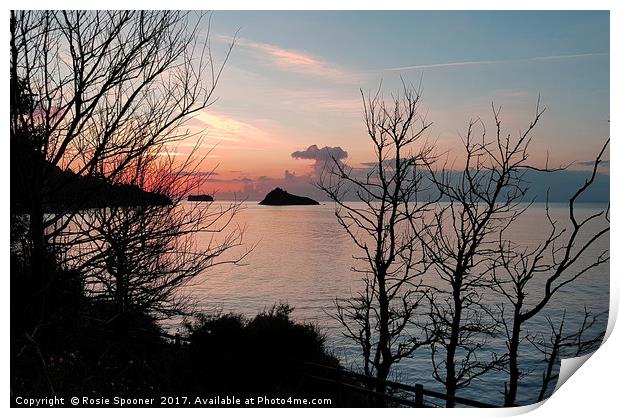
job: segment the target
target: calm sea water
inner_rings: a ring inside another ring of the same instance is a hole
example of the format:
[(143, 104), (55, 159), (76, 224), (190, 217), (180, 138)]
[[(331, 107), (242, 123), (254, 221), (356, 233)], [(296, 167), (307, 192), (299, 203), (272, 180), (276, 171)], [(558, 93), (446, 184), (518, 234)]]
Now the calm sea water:
[[(361, 276), (351, 271), (357, 249), (335, 219), (333, 205), (273, 207), (261, 206), (254, 202), (246, 202), (235, 221), (245, 227), (244, 242), (255, 247), (240, 266), (222, 265), (207, 270), (186, 291), (190, 292), (204, 311), (236, 312), (251, 316), (279, 302), (287, 303), (295, 308), (293, 318), (318, 324), (328, 338), (329, 345), (342, 361), (354, 368), (359, 366), (359, 353), (351, 341), (342, 336), (341, 327), (329, 314), (335, 312), (334, 299), (350, 297), (361, 285)], [(543, 315), (558, 316), (564, 308), (571, 328), (580, 325), (584, 304), (595, 313), (603, 312), (608, 308), (609, 294), (609, 266), (605, 265), (593, 270), (565, 290), (558, 293), (546, 311), (528, 325), (531, 333), (547, 333), (549, 327)], [(411, 383), (421, 383), (430, 388), (441, 390), (441, 386), (431, 376), (430, 351), (422, 349), (416, 352), (413, 358), (396, 365), (392, 378)], [(548, 233), (544, 207), (535, 205), (528, 210), (511, 230), (511, 239), (522, 244), (534, 244)], [(543, 364), (540, 353), (524, 342), (521, 363), (532, 372), (524, 378), (518, 401), (523, 404), (533, 402), (538, 394)], [(495, 371), (486, 375), (458, 393), (459, 395), (497, 404), (501, 402), (506, 374)], [(503, 354), (504, 342), (499, 339), (490, 342), (486, 354), (492, 351)], [(581, 217), (605, 208), (597, 206), (580, 207), (577, 214)], [(553, 206), (552, 215), (566, 219), (569, 210), (562, 206)], [(606, 236), (587, 256), (591, 257), (602, 249), (609, 248), (609, 241)], [(208, 234), (199, 234), (197, 238), (199, 245), (207, 245), (212, 236)], [(603, 317), (593, 332), (605, 329), (607, 316)], [(232, 249), (230, 256), (238, 255), (243, 249)]]

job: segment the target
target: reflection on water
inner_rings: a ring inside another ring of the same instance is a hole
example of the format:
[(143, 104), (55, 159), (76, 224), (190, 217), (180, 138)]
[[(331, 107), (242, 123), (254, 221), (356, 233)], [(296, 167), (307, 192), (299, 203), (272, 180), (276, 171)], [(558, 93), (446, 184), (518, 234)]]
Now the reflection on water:
[[(360, 276), (351, 271), (357, 249), (335, 219), (333, 205), (276, 207), (262, 206), (248, 201), (236, 221), (246, 228), (244, 240), (248, 245), (256, 244), (255, 248), (247, 257), (242, 266), (223, 265), (208, 270), (188, 289), (199, 302), (199, 306), (205, 310), (219, 309), (253, 315), (277, 302), (285, 302), (296, 308), (293, 317), (318, 323), (328, 337), (328, 341), (343, 361), (355, 365), (356, 351), (349, 341), (341, 336), (338, 324), (328, 315), (334, 311), (334, 298), (347, 298), (360, 287)], [(592, 271), (566, 290), (559, 292), (545, 314), (556, 314), (564, 308), (568, 309), (567, 318), (575, 324), (581, 321), (580, 315), (585, 304), (596, 314), (608, 309), (609, 267), (605, 265)], [(543, 205), (535, 205), (529, 209), (511, 230), (511, 239), (524, 245), (536, 243), (548, 230)], [(394, 377), (412, 383), (421, 383), (433, 388), (440, 388), (431, 376), (430, 357), (428, 351), (417, 351), (414, 359), (397, 364)], [(458, 393), (483, 401), (499, 403), (505, 375), (495, 372)], [(524, 364), (534, 369), (520, 390), (520, 402), (534, 401), (540, 382), (540, 354), (525, 346), (521, 359)], [(547, 329), (543, 314), (529, 325), (531, 332)], [(568, 209), (559, 206), (551, 208), (555, 216), (565, 217)], [(582, 217), (602, 207), (581, 207), (577, 214)], [(504, 349), (503, 341), (497, 340), (490, 348), (502, 353)], [(610, 248), (607, 237), (590, 253), (595, 254), (603, 247)], [(196, 237), (203, 245), (207, 245), (210, 235)], [(599, 330), (607, 327), (604, 320), (597, 325)]]

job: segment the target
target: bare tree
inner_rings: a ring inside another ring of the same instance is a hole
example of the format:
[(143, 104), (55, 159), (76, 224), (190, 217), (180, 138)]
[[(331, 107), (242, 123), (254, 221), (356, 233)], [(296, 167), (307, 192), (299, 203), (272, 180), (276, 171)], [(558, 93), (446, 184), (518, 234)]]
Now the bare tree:
[(541, 336), (527, 337), (528, 341), (539, 351), (543, 354), (547, 366), (542, 375), (542, 382), (537, 401), (540, 402), (544, 400), (550, 385), (552, 381), (558, 378), (558, 374), (554, 373), (554, 369), (562, 358), (571, 357), (577, 357), (585, 354), (595, 349), (602, 343), (604, 335), (604, 331), (591, 336), (587, 335), (588, 331), (599, 321), (599, 315), (594, 315), (584, 306), (583, 319), (578, 329), (572, 332), (566, 330), (566, 309), (564, 310), (559, 324), (556, 325), (551, 317), (547, 316), (547, 321), (551, 334), (548, 338)]
[[(136, 159), (163, 144), (188, 138), (194, 133), (180, 129), (188, 118), (210, 105), (214, 99), (213, 94), (230, 49), (219, 66), (214, 63), (209, 46), (209, 29), (201, 33), (202, 23), (208, 15), (189, 12), (151, 11), (12, 11), (10, 28), (11, 80), (11, 147), (21, 152), (23, 167), (15, 173), (27, 195), (25, 211), (28, 215), (31, 252), (34, 280), (41, 280), (45, 272), (46, 253), (49, 241), (71, 223), (73, 212), (71, 202), (66, 202), (57, 214), (44, 216), (49, 202), (66, 184), (48, 184), (49, 174), (56, 169), (70, 169), (79, 176), (95, 176), (112, 181)], [(74, 201), (88, 199), (87, 194), (97, 192), (84, 190)]]
[(334, 202), (338, 221), (361, 252), (355, 259), (357, 264), (352, 270), (364, 276), (362, 291), (350, 300), (336, 300), (337, 312), (335, 317), (343, 326), (343, 334), (354, 341), (362, 350), (365, 375), (387, 379), (393, 365), (410, 356), (420, 347), (428, 344), (431, 337), (427, 332), (421, 311), (424, 294), (419, 285), (426, 268), (418, 241), (419, 228), (414, 227), (433, 204), (426, 172), (435, 157), (433, 147), (425, 141), (424, 136), (430, 126), (420, 112), (420, 90), (403, 84), (403, 92), (391, 97), (391, 102), (386, 102), (379, 91), (373, 96), (362, 93), (365, 127), (374, 147), (376, 164), (363, 174), (334, 158), (331, 169), (323, 174), (318, 185)]
[(568, 206), (568, 227), (561, 227), (558, 220), (553, 218), (547, 204), (546, 211), (549, 229), (546, 239), (532, 248), (522, 247), (501, 236), (496, 250), (498, 254), (493, 267), (493, 279), (498, 290), (508, 301), (511, 311), (508, 315), (501, 315), (507, 337), (509, 364), (508, 370), (509, 378), (505, 395), (505, 406), (515, 406), (518, 386), (522, 373), (518, 361), (520, 344), (526, 336), (522, 335), (526, 323), (541, 313), (558, 291), (582, 277), (595, 268), (609, 261), (609, 252), (605, 249), (595, 254), (589, 254), (595, 244), (601, 241), (609, 232), (609, 209), (594, 212), (583, 219), (578, 219), (575, 208), (580, 198), (594, 182), (605, 151), (609, 143), (607, 139), (596, 159), (591, 173), (584, 183), (570, 198)]
[(463, 142), (465, 150), (464, 168), (458, 171), (445, 169), (441, 172), (433, 172), (433, 181), (445, 201), (438, 204), (432, 220), (428, 221), (422, 241), (426, 258), (438, 275), (439, 285), (431, 286), (432, 317), (437, 338), (432, 346), (433, 376), (444, 385), (448, 396), (445, 406), (454, 407), (454, 396), (457, 391), (503, 363), (505, 356), (493, 355), (485, 359), (482, 354), (488, 338), (496, 333), (498, 324), (484, 297), (491, 282), (488, 265), (498, 246), (498, 234), (510, 226), (528, 206), (523, 204), (527, 190), (523, 177), (528, 168), (527, 161), (531, 133), (545, 110), (537, 106), (535, 116), (525, 131), (515, 138), (501, 132), (500, 110), (493, 109), (496, 130), (493, 140), (487, 139), (485, 126), (480, 119), (470, 121)]
[(127, 167), (121, 178), (124, 185), (135, 185), (143, 190), (169, 197), (173, 202), (168, 205), (150, 205), (95, 208), (77, 214), (73, 230), (65, 230), (61, 236), (72, 242), (72, 253), (64, 262), (82, 272), (86, 281), (85, 285), (89, 296), (110, 303), (115, 307), (114, 314), (121, 315), (132, 310), (164, 317), (177, 314), (186, 314), (192, 300), (180, 290), (207, 269), (219, 264), (240, 262), (247, 254), (247, 250), (234, 257), (223, 258), (222, 254), (242, 244), (243, 229), (234, 223), (235, 214), (240, 210), (240, 203), (190, 203), (183, 201), (186, 196), (199, 189), (209, 177), (208, 173), (197, 173), (204, 158), (195, 159), (192, 154), (178, 164), (172, 154), (162, 158), (162, 152), (155, 152), (140, 158)]

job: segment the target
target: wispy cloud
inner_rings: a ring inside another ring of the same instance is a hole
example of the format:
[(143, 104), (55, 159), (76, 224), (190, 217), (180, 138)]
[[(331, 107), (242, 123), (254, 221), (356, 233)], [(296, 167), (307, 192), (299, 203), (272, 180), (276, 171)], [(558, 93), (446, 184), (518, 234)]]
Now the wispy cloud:
[(513, 63), (560, 60), (604, 56), (609, 56), (609, 52), (599, 52), (597, 53), (567, 54), (568, 55), (553, 55), (515, 59), (495, 60), (485, 60), (465, 61), (441, 63), (421, 64), (409, 66), (386, 68), (380, 71), (397, 71), (410, 70), (427, 69), (444, 68), (470, 66), (488, 65), (499, 64)]
[[(256, 42), (245, 38), (236, 38), (235, 42), (235, 46), (249, 50), (267, 59), (269, 63), (282, 70), (288, 71), (307, 76), (326, 78), (332, 81), (341, 82), (355, 82), (355, 74), (336, 64), (327, 61), (319, 57), (304, 51), (284, 48), (273, 44)], [(218, 38), (227, 42), (231, 41), (230, 37), (220, 35)]]
[(206, 137), (209, 141), (209, 144), (203, 144), (204, 147), (213, 147), (215, 145), (217, 149), (243, 149), (248, 150), (258, 146), (261, 148), (276, 148), (281, 145), (281, 141), (270, 132), (255, 124), (251, 121), (243, 121), (237, 118), (227, 115), (204, 110), (196, 114), (189, 124), (191, 126), (202, 129), (206, 129)]

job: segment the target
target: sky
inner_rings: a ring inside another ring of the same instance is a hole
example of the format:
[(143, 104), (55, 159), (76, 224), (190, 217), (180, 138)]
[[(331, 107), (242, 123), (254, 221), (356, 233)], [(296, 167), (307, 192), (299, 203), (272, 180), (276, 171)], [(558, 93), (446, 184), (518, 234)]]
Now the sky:
[[(335, 152), (351, 167), (361, 167), (374, 158), (371, 144), (364, 131), (360, 91), (375, 91), (380, 84), (385, 95), (397, 92), (402, 79), (423, 89), (422, 108), (427, 120), (433, 123), (428, 138), (457, 161), (460, 141), (470, 119), (480, 118), (488, 124), (492, 121), (491, 103), (502, 107), (502, 119), (506, 131), (516, 135), (528, 125), (534, 114), (538, 95), (547, 110), (535, 131), (531, 152), (532, 164), (544, 165), (548, 154), (550, 166), (572, 163), (571, 170), (586, 170), (609, 135), (609, 13), (584, 11), (485, 12), (411, 11), (328, 12), (216, 11), (211, 18), (210, 39), (216, 62), (223, 58), (225, 49), (236, 33), (237, 40), (216, 91), (218, 101), (188, 122), (189, 128), (206, 132), (200, 151), (206, 157), (202, 170), (215, 172), (202, 190), (222, 199), (235, 197), (258, 201), (273, 187), (283, 187), (294, 193), (313, 195), (313, 183), (325, 154)], [(177, 146), (176, 153), (185, 154), (193, 144), (189, 141)]]

